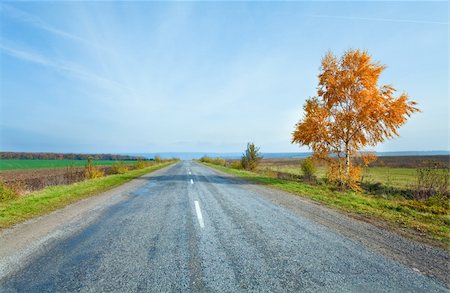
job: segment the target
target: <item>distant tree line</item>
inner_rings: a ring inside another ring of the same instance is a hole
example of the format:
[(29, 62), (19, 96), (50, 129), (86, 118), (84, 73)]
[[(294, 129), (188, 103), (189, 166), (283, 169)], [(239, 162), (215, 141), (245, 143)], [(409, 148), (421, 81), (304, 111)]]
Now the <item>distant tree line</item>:
[(64, 153), (55, 153), (33, 152), (0, 152), (0, 159), (25, 159), (60, 160), (64, 159), (69, 160), (86, 160), (90, 158), (94, 160), (135, 160), (133, 161), (142, 160), (147, 160), (145, 157), (141, 156), (118, 155), (116, 154), (86, 154)]

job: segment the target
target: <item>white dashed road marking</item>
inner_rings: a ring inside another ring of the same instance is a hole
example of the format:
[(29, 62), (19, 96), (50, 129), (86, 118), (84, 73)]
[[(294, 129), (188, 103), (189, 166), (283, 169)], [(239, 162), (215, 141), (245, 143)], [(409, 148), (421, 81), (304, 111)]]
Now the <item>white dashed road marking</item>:
[(204, 228), (204, 223), (202, 213), (200, 208), (199, 203), (198, 201), (194, 201), (195, 207), (196, 212), (198, 221), (201, 228)]

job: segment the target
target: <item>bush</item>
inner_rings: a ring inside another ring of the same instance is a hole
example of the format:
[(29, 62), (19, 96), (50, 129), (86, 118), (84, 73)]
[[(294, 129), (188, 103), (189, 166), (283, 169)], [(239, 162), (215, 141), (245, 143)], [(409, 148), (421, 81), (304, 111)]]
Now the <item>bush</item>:
[(330, 184), (336, 185), (340, 190), (344, 190), (348, 188), (358, 192), (362, 191), (360, 185), (362, 178), (362, 171), (361, 167), (353, 165), (350, 166), (350, 172), (347, 177), (345, 174), (345, 164), (343, 159), (330, 160), (328, 163), (327, 178), (327, 182)]
[(87, 163), (85, 166), (84, 174), (86, 179), (91, 179), (103, 177), (104, 175), (103, 171), (94, 165), (92, 158), (88, 158)]
[(260, 155), (258, 146), (257, 148), (254, 143), (247, 143), (247, 148), (241, 159), (241, 165), (243, 169), (252, 171), (253, 169), (254, 171), (263, 157)]
[(128, 166), (123, 162), (115, 162), (111, 167), (111, 174), (122, 174), (128, 171)]
[(310, 182), (316, 181), (316, 177), (315, 174), (317, 170), (315, 163), (313, 158), (309, 157), (301, 161), (301, 168), (303, 175), (303, 179)]
[(140, 160), (138, 160), (135, 164), (135, 168), (137, 169), (141, 169), (145, 168), (150, 165), (150, 163), (146, 161)]
[(230, 167), (234, 169), (240, 170), (243, 169), (241, 162), (242, 161), (232, 161), (229, 166)]
[(449, 192), (448, 193), (449, 173), (449, 168), (437, 168), (440, 167), (436, 164), (431, 165), (431, 166), (417, 169), (417, 180), (415, 189), (413, 194), (414, 198), (419, 200), (426, 199), (433, 197), (447, 197)]
[(209, 162), (211, 158), (205, 155), (203, 156), (198, 160), (201, 162), (205, 163), (209, 163)]
[(220, 158), (212, 158), (205, 155), (206, 156), (204, 156), (200, 158), (200, 162), (208, 163), (222, 166), (226, 166), (226, 161), (224, 159)]
[(9, 200), (18, 197), (18, 193), (12, 188), (0, 181), (0, 202), (3, 201)]
[(226, 161), (222, 158), (215, 158), (213, 161), (213, 163), (217, 165), (226, 166)]
[(154, 160), (157, 164), (158, 163), (162, 162), (162, 159), (160, 155), (155, 155)]

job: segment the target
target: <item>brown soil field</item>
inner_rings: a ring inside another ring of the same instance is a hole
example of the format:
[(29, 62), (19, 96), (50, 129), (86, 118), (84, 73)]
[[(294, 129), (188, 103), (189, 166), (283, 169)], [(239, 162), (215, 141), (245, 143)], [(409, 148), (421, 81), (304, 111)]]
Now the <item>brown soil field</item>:
[[(8, 186), (12, 187), (20, 193), (24, 193), (39, 190), (45, 187), (50, 186), (69, 184), (85, 180), (84, 173), (84, 167), (79, 168), (63, 168), (41, 169), (15, 170), (0, 171), (0, 180)], [(106, 176), (111, 174), (111, 166), (106, 166), (97, 168), (101, 169)], [(128, 166), (130, 170), (134, 169), (134, 166)]]

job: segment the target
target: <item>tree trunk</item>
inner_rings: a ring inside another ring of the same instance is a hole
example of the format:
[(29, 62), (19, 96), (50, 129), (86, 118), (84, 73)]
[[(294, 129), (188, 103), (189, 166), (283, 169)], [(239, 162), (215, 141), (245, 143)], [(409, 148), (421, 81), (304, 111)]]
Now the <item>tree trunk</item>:
[(346, 181), (349, 181), (350, 177), (350, 150), (348, 144), (346, 144), (346, 164), (345, 162), (346, 166), (345, 173)]

